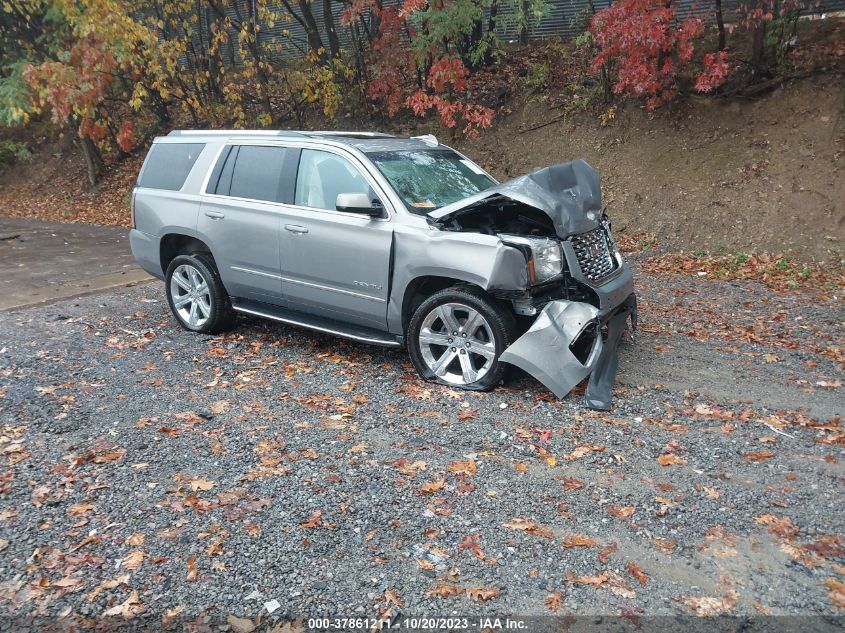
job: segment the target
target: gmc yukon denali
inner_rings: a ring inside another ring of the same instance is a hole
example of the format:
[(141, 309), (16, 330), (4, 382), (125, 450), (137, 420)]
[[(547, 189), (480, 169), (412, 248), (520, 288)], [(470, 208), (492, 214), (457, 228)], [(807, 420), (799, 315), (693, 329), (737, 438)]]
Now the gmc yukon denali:
[(465, 389), (488, 390), (499, 384), (509, 363), (534, 376), (560, 398), (589, 375), (585, 401), (591, 408), (608, 409), (617, 366), (617, 345), (629, 321), (636, 327), (636, 303), (631, 272), (614, 244), (601, 198), (598, 175), (583, 159), (551, 166), (500, 184), (473, 161), (429, 136), (405, 139), (379, 133), (266, 131), (177, 131), (154, 140), (132, 194), (131, 249), (143, 269), (164, 281), (168, 303), (182, 328), (211, 334), (230, 328), (239, 312), (383, 346), (405, 347), (422, 378)]

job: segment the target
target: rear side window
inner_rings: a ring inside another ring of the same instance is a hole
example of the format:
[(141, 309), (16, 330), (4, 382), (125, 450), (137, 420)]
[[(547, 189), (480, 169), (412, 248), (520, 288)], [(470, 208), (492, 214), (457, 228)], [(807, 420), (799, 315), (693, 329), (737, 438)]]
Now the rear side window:
[(153, 145), (147, 158), (138, 183), (139, 187), (176, 191), (180, 190), (183, 186), (187, 177), (204, 147), (204, 144), (158, 143)]
[[(236, 197), (274, 202), (286, 202), (285, 185), (288, 179), (284, 178), (286, 158), (290, 150), (283, 147), (277, 147), (244, 145), (237, 148), (237, 153), (232, 172), (228, 195)], [(229, 183), (226, 173), (234, 155), (233, 151), (223, 169), (217, 190), (218, 194), (226, 195), (224, 188)]]

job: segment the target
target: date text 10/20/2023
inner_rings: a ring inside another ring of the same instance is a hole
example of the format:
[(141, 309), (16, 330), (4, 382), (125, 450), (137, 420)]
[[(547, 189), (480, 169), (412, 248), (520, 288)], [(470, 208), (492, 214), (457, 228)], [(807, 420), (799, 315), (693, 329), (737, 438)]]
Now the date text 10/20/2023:
[(499, 630), (507, 630), (518, 631), (527, 629), (527, 622), (517, 619), (480, 617), (474, 618), (452, 617), (441, 618), (433, 617), (410, 617), (397, 619), (352, 617), (354, 618), (308, 618), (307, 625), (309, 631), (393, 630), (416, 631)]

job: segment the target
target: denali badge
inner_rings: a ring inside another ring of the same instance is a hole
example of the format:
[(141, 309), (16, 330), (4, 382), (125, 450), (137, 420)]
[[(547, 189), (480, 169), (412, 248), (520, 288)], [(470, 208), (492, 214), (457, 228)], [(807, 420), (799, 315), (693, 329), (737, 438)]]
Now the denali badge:
[(369, 288), (376, 290), (382, 290), (383, 286), (376, 284), (369, 283), (358, 281), (353, 281), (353, 284), (357, 286)]

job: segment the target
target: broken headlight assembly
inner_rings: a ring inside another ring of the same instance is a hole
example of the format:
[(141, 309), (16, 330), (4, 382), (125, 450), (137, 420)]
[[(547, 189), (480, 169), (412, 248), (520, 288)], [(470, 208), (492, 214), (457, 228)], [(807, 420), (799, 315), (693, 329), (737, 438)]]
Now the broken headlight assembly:
[(563, 271), (563, 252), (559, 241), (555, 239), (546, 237), (531, 237), (503, 234), (498, 235), (505, 243), (519, 248), (525, 255), (527, 260), (529, 282), (533, 285), (544, 283), (559, 277)]

